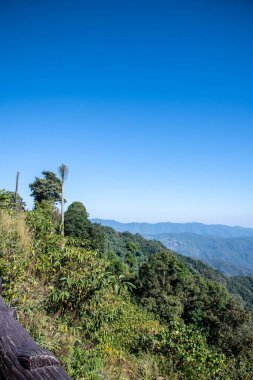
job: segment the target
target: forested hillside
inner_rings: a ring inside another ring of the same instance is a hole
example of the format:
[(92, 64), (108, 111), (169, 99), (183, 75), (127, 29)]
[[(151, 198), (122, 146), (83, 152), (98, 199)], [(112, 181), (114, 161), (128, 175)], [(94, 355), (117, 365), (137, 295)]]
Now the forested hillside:
[(223, 275), (204, 273), (204, 267), (183, 259), (163, 246), (160, 242), (145, 240), (142, 236), (119, 232), (90, 222), (86, 208), (79, 202), (73, 202), (65, 213), (64, 231), (62, 227), (62, 220), (55, 206), (59, 198), (60, 187), (54, 187), (55, 192), (48, 191), (52, 185), (60, 183), (47, 171), (43, 178), (35, 180), (31, 187), (35, 201), (32, 211), (25, 211), (21, 197), (18, 203), (11, 192), (0, 191), (0, 276), (4, 282), (4, 300), (17, 309), (19, 321), (40, 345), (54, 352), (73, 379), (166, 379), (170, 380), (189, 379), (251, 380), (253, 375), (253, 327), (251, 314), (240, 301), (231, 295), (223, 284)]
[(105, 226), (110, 226), (121, 232), (127, 231), (141, 234), (148, 239), (154, 239), (160, 241), (168, 248), (184, 255), (199, 259), (217, 269), (227, 275), (249, 276), (253, 276), (253, 229), (238, 227), (232, 227), (221, 225), (207, 225), (199, 223), (159, 223), (155, 224), (143, 223), (121, 223), (114, 221), (98, 220), (92, 220)]
[[(160, 241), (148, 240), (137, 234), (131, 234), (128, 232), (121, 233), (116, 231), (109, 227), (103, 227), (98, 225), (92, 224), (95, 227), (104, 235), (105, 249), (112, 254), (112, 252), (126, 260), (129, 258), (129, 244), (130, 244), (134, 262), (139, 264), (144, 262), (150, 255), (167, 250), (165, 246)], [(185, 264), (190, 272), (195, 275), (200, 275), (206, 279), (217, 282), (226, 287), (228, 291), (242, 302), (247, 309), (253, 312), (253, 277), (247, 276), (227, 276), (204, 263), (200, 260), (181, 255), (173, 251), (173, 254), (181, 261)]]
[(215, 236), (210, 236), (188, 233), (181, 233), (179, 234), (166, 234), (150, 236), (149, 237), (160, 241), (168, 248), (187, 256), (200, 259), (227, 275), (236, 275), (253, 276), (253, 237), (222, 238)]
[(247, 276), (226, 276), (220, 272), (205, 264), (202, 261), (188, 257), (178, 255), (182, 261), (186, 264), (189, 270), (194, 274), (199, 274), (210, 280), (216, 281), (220, 283), (225, 286), (230, 293), (241, 300), (247, 309), (253, 313), (253, 277)]

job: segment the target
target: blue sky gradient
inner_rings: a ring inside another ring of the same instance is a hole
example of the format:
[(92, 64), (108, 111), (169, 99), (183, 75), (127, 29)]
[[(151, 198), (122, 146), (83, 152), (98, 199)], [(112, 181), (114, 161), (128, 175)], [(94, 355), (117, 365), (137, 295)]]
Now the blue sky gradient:
[(124, 221), (175, 221), (179, 222), (194, 221), (234, 225), (253, 226), (253, 164), (252, 153), (253, 131), (253, 2), (248, 0), (236, 1), (215, 0), (211, 1), (116, 1), (28, 1), (0, 3), (0, 127), (1, 169), (0, 188), (14, 189), (15, 173), (20, 170), (20, 193), (31, 207), (28, 184), (45, 169), (55, 171), (62, 162), (69, 166), (69, 177), (66, 183), (66, 197), (69, 203), (77, 199), (85, 204), (91, 216)]

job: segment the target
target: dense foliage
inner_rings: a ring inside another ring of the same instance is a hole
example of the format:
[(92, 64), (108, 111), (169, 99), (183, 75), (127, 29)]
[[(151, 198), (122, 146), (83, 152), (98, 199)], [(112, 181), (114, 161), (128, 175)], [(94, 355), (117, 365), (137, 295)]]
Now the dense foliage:
[(9, 191), (4, 189), (0, 189), (0, 208), (9, 208), (7, 209), (14, 208), (20, 210), (24, 210), (26, 205), (21, 196), (17, 194), (17, 196), (16, 197), (15, 192)]
[(61, 194), (62, 190), (61, 181), (56, 175), (55, 173), (48, 171), (44, 171), (42, 172), (43, 178), (40, 178), (36, 177), (34, 182), (29, 185), (29, 186), (31, 190), (31, 196), (33, 197), (35, 202), (39, 202), (46, 201), (53, 203), (60, 202), (61, 200)]
[[(73, 207), (66, 212), (66, 219), (72, 226), (68, 237), (63, 238), (59, 232), (59, 219), (55, 218), (54, 206), (51, 201), (40, 201), (33, 210), (25, 212), (6, 207), (0, 210), (0, 276), (4, 281), (4, 300), (17, 308), (19, 320), (39, 344), (55, 352), (73, 379), (168, 379), (172, 380), (187, 379), (207, 379), (242, 380), (252, 379), (253, 370), (252, 349), (253, 342), (251, 316), (239, 301), (232, 297), (222, 284), (213, 279), (207, 279), (192, 266), (191, 270), (181, 259), (158, 242), (146, 240), (139, 235), (117, 232), (112, 229), (89, 223), (83, 207)], [(80, 228), (74, 217), (75, 211), (80, 222), (80, 212), (86, 221), (86, 234), (79, 234)], [(67, 218), (69, 210), (73, 215)]]
[(253, 313), (253, 277), (245, 276), (226, 276), (217, 270), (216, 270), (199, 260), (184, 256), (178, 255), (178, 258), (185, 263), (188, 268), (194, 275), (198, 274), (205, 277), (207, 279), (215, 281), (225, 286), (230, 293), (244, 303), (245, 307)]
[(86, 239), (89, 237), (90, 221), (89, 222), (88, 216), (89, 216), (85, 207), (81, 202), (73, 202), (68, 208), (66, 212), (65, 213), (65, 235), (70, 236), (81, 239)]

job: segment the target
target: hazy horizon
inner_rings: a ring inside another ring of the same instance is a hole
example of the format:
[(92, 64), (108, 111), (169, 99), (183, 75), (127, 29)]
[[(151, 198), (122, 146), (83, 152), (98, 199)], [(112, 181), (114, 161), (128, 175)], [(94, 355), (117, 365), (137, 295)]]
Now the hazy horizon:
[(150, 221), (150, 222), (143, 220), (138, 220), (140, 221), (135, 220), (127, 221), (116, 219), (105, 219), (98, 217), (89, 217), (89, 219), (94, 220), (101, 220), (106, 221), (115, 222), (123, 224), (130, 224), (134, 223), (141, 224), (162, 224), (166, 223), (177, 224), (204, 224), (208, 226), (220, 225), (221, 226), (233, 227), (248, 228), (253, 229), (253, 227), (248, 226), (236, 225), (232, 225), (221, 223), (211, 223), (201, 222), (196, 220), (190, 221), (180, 221), (170, 220), (154, 221)]

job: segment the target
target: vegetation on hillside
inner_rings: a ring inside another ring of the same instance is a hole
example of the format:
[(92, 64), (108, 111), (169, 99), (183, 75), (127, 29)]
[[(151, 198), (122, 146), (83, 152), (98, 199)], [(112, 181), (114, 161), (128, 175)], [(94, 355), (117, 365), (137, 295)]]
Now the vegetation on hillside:
[[(243, 276), (253, 276), (253, 236), (245, 236), (229, 238), (223, 238), (216, 236), (210, 236), (191, 233), (175, 233), (173, 234), (149, 235), (148, 238), (158, 240), (168, 248), (184, 255), (199, 259), (216, 269), (222, 272), (226, 275)], [(251, 229), (244, 229), (247, 231), (251, 231)], [(247, 233), (243, 230), (242, 228), (242, 233)]]
[(6, 302), (17, 309), (19, 320), (39, 344), (54, 352), (61, 361), (70, 375), (76, 380), (87, 379), (166, 379), (171, 380), (194, 379), (251, 380), (253, 372), (253, 343), (251, 315), (238, 300), (229, 294), (225, 287), (213, 278), (207, 279), (195, 268), (190, 269), (179, 256), (168, 250), (159, 242), (145, 240), (142, 236), (128, 233), (119, 233), (110, 228), (90, 223), (86, 209), (80, 202), (74, 202), (65, 213), (65, 238), (61, 233), (61, 218), (55, 207), (55, 203), (61, 200), (59, 181), (53, 181), (54, 190), (50, 192), (49, 180), (55, 178), (48, 172), (43, 172), (45, 177), (42, 183), (45, 193), (39, 187), (39, 178), (35, 180), (36, 187), (31, 187), (35, 201), (33, 210), (27, 211), (15, 207), (11, 201), (0, 208), (0, 276), (4, 282), (4, 297)]
[(245, 276), (226, 276), (217, 270), (216, 270), (199, 260), (184, 256), (180, 255), (177, 255), (181, 261), (183, 261), (190, 271), (195, 275), (200, 275), (206, 278), (206, 279), (215, 281), (225, 286), (230, 293), (245, 305), (245, 307), (253, 313), (253, 277)]

